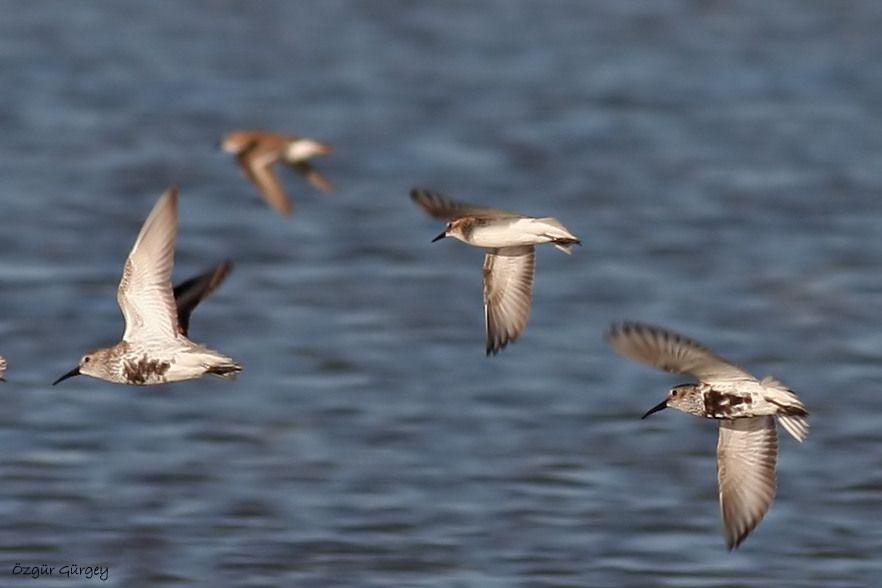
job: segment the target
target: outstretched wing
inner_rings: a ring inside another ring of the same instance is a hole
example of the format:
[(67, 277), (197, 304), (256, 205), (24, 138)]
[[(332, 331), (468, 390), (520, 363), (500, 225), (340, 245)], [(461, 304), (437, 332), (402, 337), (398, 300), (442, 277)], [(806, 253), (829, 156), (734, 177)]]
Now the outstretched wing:
[(176, 338), (179, 331), (177, 313), (170, 281), (172, 271), (177, 224), (177, 188), (171, 187), (160, 198), (147, 218), (127, 259), (117, 295), (117, 299), (126, 323), (123, 340), (128, 342), (165, 341)]
[(237, 156), (237, 160), (245, 175), (256, 185), (264, 199), (268, 203), (276, 210), (283, 215), (290, 215), (292, 211), (292, 206), (272, 165), (279, 158), (275, 152), (254, 149)]
[(776, 476), (775, 472), (778, 447), (774, 418), (770, 416), (721, 420), (718, 440), (717, 461), (720, 505), (724, 532), (728, 547), (732, 549), (738, 546), (762, 519), (770, 507), (776, 493)]
[(516, 339), (526, 326), (530, 311), (535, 261), (535, 251), (533, 246), (520, 246), (490, 250), (485, 254), (484, 269), (484, 300), (487, 354), (495, 354), (510, 342)]
[(517, 218), (524, 216), (507, 210), (478, 206), (452, 200), (435, 191), (414, 188), (410, 193), (411, 199), (433, 217), (448, 220), (461, 217), (498, 218)]
[(742, 380), (756, 381), (753, 376), (741, 368), (717, 355), (696, 341), (662, 328), (633, 322), (612, 325), (606, 336), (607, 341), (620, 353), (632, 359), (673, 373), (688, 374), (703, 382), (737, 381)]
[(232, 269), (232, 263), (229, 259), (210, 270), (187, 280), (174, 287), (173, 293), (177, 309), (178, 322), (180, 331), (185, 337), (188, 333), (190, 316), (195, 307), (221, 284)]

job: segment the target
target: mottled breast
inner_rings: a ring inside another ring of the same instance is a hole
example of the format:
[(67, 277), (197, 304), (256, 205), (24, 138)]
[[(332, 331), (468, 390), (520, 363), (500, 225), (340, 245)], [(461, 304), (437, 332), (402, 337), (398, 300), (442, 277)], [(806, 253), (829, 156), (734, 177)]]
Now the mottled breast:
[(705, 414), (709, 418), (723, 419), (749, 415), (753, 399), (749, 394), (737, 394), (729, 392), (722, 392), (712, 389), (703, 393)]
[(123, 368), (123, 375), (127, 383), (138, 385), (162, 383), (165, 382), (165, 375), (170, 366), (169, 362), (156, 359), (150, 359), (145, 355), (138, 359), (132, 359), (124, 361)]

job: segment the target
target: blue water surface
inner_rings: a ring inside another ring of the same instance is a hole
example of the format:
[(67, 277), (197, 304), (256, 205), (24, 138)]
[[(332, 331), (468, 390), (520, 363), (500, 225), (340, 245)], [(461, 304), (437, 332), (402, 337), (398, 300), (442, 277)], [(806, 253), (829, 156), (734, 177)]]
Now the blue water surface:
[[(2, 0), (0, 9), (0, 352), (10, 361), (0, 420), (0, 585), (470, 587), (550, 586), (839, 587), (877, 586), (882, 569), (882, 116), (882, 5), (876, 2), (513, 1), (449, 2), (341, 1), (50, 2)], [(601, 339), (609, 323), (623, 318), (663, 324), (697, 338), (761, 376), (772, 373), (797, 391), (812, 413), (812, 431), (805, 444), (781, 437), (778, 498), (766, 518), (736, 553), (725, 550), (716, 500), (714, 423), (670, 412), (639, 420), (679, 379), (620, 358)], [(87, 350), (116, 342), (123, 327), (114, 296), (126, 254), (155, 199), (172, 182), (182, 191), (175, 277), (181, 280), (229, 256), (237, 264), (229, 280), (195, 313), (190, 335), (236, 358), (246, 369), (234, 383), (208, 379), (150, 388), (123, 387), (81, 377), (50, 387)], [(412, 205), (406, 193), (417, 184), (461, 199), (561, 219), (584, 243), (571, 257), (540, 247), (532, 316), (523, 337), (493, 359), (484, 357), (480, 251), (451, 240), (430, 244), (442, 225)], [(290, 220), (271, 211), (217, 145), (223, 133), (238, 128), (271, 128), (327, 140), (337, 151), (318, 163), (338, 188), (324, 196), (280, 169), (296, 209)], [(14, 565), (106, 565), (108, 580), (15, 577)]]

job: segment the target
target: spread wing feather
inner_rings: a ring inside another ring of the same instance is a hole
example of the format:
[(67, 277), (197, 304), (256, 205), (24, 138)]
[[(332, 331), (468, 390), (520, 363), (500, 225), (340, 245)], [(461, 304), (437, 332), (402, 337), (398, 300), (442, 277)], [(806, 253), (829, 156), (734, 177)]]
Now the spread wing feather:
[(192, 312), (199, 303), (208, 296), (221, 284), (232, 269), (232, 263), (229, 259), (210, 270), (187, 280), (174, 287), (173, 293), (176, 304), (179, 328), (181, 333), (186, 336), (188, 332), (190, 316)]
[(257, 186), (266, 202), (283, 215), (290, 215), (292, 211), (292, 206), (286, 194), (279, 178), (272, 166), (274, 162), (278, 160), (278, 156), (275, 152), (259, 151), (255, 149), (237, 157), (238, 161), (246, 176)]
[(179, 331), (177, 313), (170, 280), (172, 272), (177, 225), (177, 190), (173, 186), (162, 195), (147, 218), (127, 259), (117, 295), (117, 299), (126, 323), (123, 340), (128, 342), (163, 341), (175, 338)]
[(775, 473), (778, 445), (775, 423), (772, 415), (721, 421), (720, 425), (717, 458), (720, 507), (724, 531), (728, 547), (732, 549), (738, 546), (762, 519), (770, 507), (776, 492)]
[(478, 206), (452, 200), (437, 192), (424, 189), (413, 189), (410, 193), (411, 199), (433, 217), (448, 220), (461, 217), (498, 218), (516, 218), (523, 217), (523, 215), (502, 209)]
[(717, 355), (701, 344), (684, 336), (658, 327), (632, 322), (625, 322), (611, 327), (606, 336), (607, 341), (619, 352), (632, 359), (670, 372), (690, 375), (701, 381), (708, 382), (736, 381), (745, 380), (756, 381), (753, 376), (741, 368)]
[(530, 311), (535, 261), (535, 249), (531, 246), (521, 246), (488, 250), (485, 256), (484, 267), (484, 300), (487, 354), (496, 353), (518, 337), (526, 325)]

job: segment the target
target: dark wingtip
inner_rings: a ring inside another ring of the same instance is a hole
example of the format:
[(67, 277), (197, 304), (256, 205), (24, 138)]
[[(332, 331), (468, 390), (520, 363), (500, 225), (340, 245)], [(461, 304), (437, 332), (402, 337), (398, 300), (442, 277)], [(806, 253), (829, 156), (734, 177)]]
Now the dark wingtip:
[(410, 191), (410, 195), (411, 199), (418, 203), (419, 200), (425, 198), (431, 199), (444, 198), (440, 192), (430, 189), (422, 187), (413, 187)]
[(611, 323), (603, 333), (603, 340), (608, 343), (609, 343), (613, 334), (617, 332), (618, 328), (618, 323)]
[(495, 356), (499, 354), (499, 352), (507, 347), (509, 343), (514, 341), (514, 339), (510, 339), (502, 342), (492, 342), (488, 341), (486, 345), (486, 356)]
[(216, 287), (225, 280), (226, 276), (231, 272), (234, 267), (233, 261), (231, 259), (227, 258), (220, 263), (216, 268), (212, 277), (212, 286)]
[(233, 263), (230, 259), (226, 259), (210, 270), (185, 281), (173, 288), (173, 294), (177, 308), (179, 328), (182, 334), (187, 335), (189, 327), (190, 315), (199, 303), (212, 293), (215, 289), (221, 285), (233, 268)]
[(612, 322), (604, 334), (604, 340), (608, 343), (612, 344), (612, 338), (619, 333), (627, 333), (630, 329), (631, 322), (626, 321), (620, 322)]
[(409, 194), (412, 201), (417, 205), (426, 210), (426, 207), (430, 205), (432, 201), (436, 199), (436, 194), (434, 191), (420, 187), (415, 187), (410, 190)]
[(731, 538), (727, 537), (726, 540), (728, 550), (731, 552), (737, 549), (747, 537), (751, 531), (749, 531), (736, 538)]

